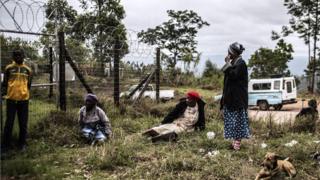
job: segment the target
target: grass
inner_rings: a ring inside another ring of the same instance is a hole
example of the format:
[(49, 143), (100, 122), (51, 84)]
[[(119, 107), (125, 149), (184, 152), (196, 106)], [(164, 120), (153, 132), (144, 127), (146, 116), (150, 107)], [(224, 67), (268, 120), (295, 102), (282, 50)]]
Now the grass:
[[(33, 99), (29, 101), (29, 119), (28, 126), (31, 127), (35, 126), (38, 122), (46, 118), (50, 112), (56, 108), (55, 104), (46, 102), (46, 101)], [(13, 136), (16, 137), (19, 131), (18, 126), (17, 114), (16, 117), (13, 130)], [(6, 118), (6, 104), (4, 101), (3, 106), (3, 113), (2, 117), (3, 119), (3, 123), (5, 122)]]
[(174, 88), (178, 93), (179, 94), (183, 96), (185, 94), (190, 90), (194, 90), (195, 89), (199, 92), (201, 96), (207, 99), (209, 99), (219, 94), (219, 92), (217, 92), (214, 90), (199, 89), (195, 88), (185, 87), (176, 87), (178, 88)]
[[(207, 127), (205, 131), (182, 134), (177, 143), (169, 143), (161, 142), (154, 144), (142, 136), (141, 132), (160, 123), (165, 114), (174, 107), (175, 102), (157, 105), (153, 103), (142, 102), (134, 106), (127, 105), (117, 110), (107, 102), (103, 102), (105, 110), (112, 123), (114, 138), (108, 142), (98, 146), (90, 146), (83, 143), (78, 137), (77, 114), (78, 108), (72, 109), (66, 113), (56, 111), (54, 105), (44, 101), (33, 101), (37, 106), (30, 106), (30, 129), (29, 148), (24, 154), (17, 151), (13, 152), (1, 162), (1, 178), (6, 179), (12, 178), (29, 179), (162, 179), (253, 179), (260, 168), (260, 164), (266, 152), (275, 152), (284, 157), (291, 157), (298, 172), (296, 179), (320, 179), (319, 165), (309, 156), (314, 152), (320, 149), (320, 145), (313, 142), (320, 139), (319, 132), (314, 134), (306, 133), (292, 133), (288, 127), (284, 126), (278, 127), (275, 123), (272, 127), (274, 133), (270, 133), (269, 124), (253, 120), (250, 124), (253, 135), (249, 140), (245, 140), (242, 149), (237, 152), (229, 150), (230, 142), (223, 138), (223, 122), (218, 115), (218, 106), (207, 99), (216, 93), (205, 90), (200, 92), (207, 100), (206, 114), (207, 118)], [(216, 137), (210, 141), (206, 136), (207, 131), (212, 131), (216, 133)], [(221, 153), (214, 157), (207, 157), (206, 153), (217, 150)], [(299, 141), (294, 147), (287, 147), (283, 145), (293, 140)], [(179, 92), (183, 93), (189, 88), (178, 88)], [(267, 143), (266, 149), (261, 148), (261, 143)]]

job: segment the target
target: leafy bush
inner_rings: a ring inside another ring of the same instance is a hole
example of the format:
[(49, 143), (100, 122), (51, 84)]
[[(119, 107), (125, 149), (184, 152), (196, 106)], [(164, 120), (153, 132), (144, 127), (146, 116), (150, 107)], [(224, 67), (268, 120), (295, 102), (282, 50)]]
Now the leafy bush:
[(210, 77), (201, 78), (199, 81), (199, 84), (202, 89), (213, 90), (218, 90), (222, 89), (223, 85), (223, 77), (218, 75), (213, 75)]

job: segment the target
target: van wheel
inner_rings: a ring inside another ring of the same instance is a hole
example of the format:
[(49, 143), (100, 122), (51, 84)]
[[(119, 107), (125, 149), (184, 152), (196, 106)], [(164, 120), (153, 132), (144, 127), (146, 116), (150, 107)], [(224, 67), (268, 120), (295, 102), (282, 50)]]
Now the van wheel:
[(264, 111), (269, 109), (269, 105), (267, 101), (259, 101), (258, 104), (260, 110), (264, 110)]
[(284, 105), (279, 104), (281, 105), (276, 105), (274, 106), (275, 110), (281, 110), (283, 106)]

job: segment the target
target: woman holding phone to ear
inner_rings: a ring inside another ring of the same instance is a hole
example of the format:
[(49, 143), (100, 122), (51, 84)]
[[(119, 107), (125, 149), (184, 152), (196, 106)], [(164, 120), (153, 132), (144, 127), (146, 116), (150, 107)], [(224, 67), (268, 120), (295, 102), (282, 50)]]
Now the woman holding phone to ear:
[(220, 108), (223, 112), (224, 120), (224, 137), (227, 139), (233, 139), (232, 148), (235, 150), (240, 150), (241, 140), (245, 138), (249, 138), (250, 134), (247, 108), (248, 110), (248, 73), (247, 66), (241, 55), (245, 48), (239, 43), (235, 42), (230, 45), (228, 50), (228, 54), (225, 60), (226, 64), (223, 66), (222, 70), (224, 73), (224, 82), (223, 93), (222, 98), (220, 104), (221, 104)]

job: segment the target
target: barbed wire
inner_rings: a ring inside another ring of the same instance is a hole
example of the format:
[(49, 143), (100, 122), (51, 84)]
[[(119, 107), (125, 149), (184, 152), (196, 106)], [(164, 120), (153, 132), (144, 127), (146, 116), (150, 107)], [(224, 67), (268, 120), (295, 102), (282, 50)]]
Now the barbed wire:
[[(45, 10), (46, 6), (45, 2), (33, 0), (0, 0), (0, 13), (1, 17), (0, 22), (0, 27), (6, 30), (12, 30), (20, 32), (41, 32), (44, 28), (47, 21), (45, 14)], [(96, 27), (99, 26), (103, 27), (102, 31), (108, 32), (108, 36), (100, 42), (96, 42), (96, 45), (103, 44), (103, 48), (107, 50), (115, 50), (114, 46), (117, 39), (120, 44), (119, 50), (123, 50), (125, 45), (128, 45), (128, 49), (129, 53), (125, 56), (126, 59), (141, 58), (150, 58), (155, 56), (155, 46), (151, 46), (144, 43), (140, 42), (137, 35), (139, 31), (131, 29), (127, 29), (120, 27), (108, 26), (87, 22), (83, 28), (86, 28), (90, 26)], [(124, 34), (126, 34), (126, 38), (120, 37)]]
[[(45, 24), (45, 3), (40, 1), (30, 0), (1, 0), (0, 3), (0, 11), (1, 13), (0, 26), (5, 29), (10, 30), (17, 30), (23, 32), (40, 32), (43, 28)], [(14, 27), (11, 26), (14, 25)]]

